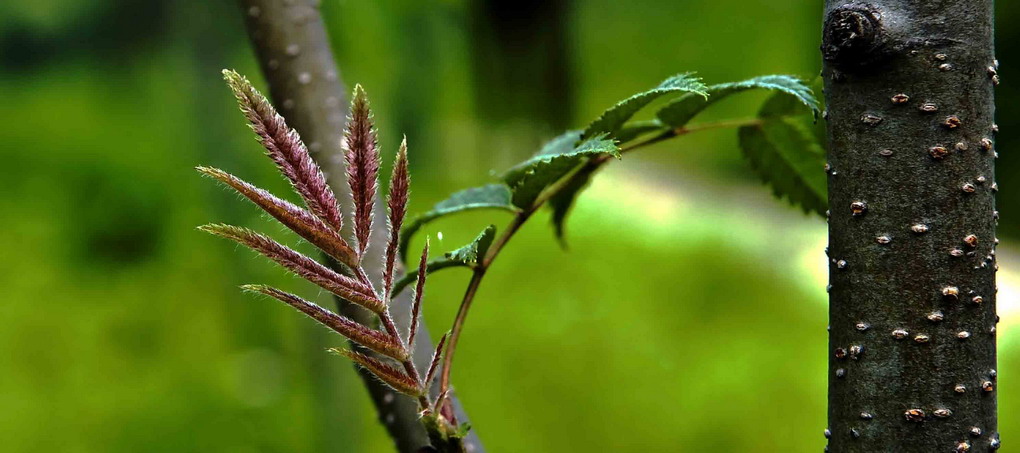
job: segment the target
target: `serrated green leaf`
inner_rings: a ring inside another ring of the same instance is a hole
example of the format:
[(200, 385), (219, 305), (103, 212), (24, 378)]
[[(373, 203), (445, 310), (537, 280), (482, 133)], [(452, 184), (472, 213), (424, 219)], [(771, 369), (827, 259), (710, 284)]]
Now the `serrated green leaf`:
[(550, 198), (548, 203), (552, 211), (551, 221), (553, 224), (556, 236), (562, 247), (566, 248), (565, 229), (565, 221), (568, 214), (580, 192), (586, 188), (590, 182), (593, 175), (597, 168), (592, 166), (583, 166), (574, 174), (569, 182), (561, 188), (557, 194)]
[[(485, 256), (495, 237), (496, 225), (490, 225), (484, 230), (471, 242), (464, 246), (452, 251), (445, 253), (443, 257), (429, 262), (426, 267), (427, 275), (442, 269), (453, 267), (462, 267), (475, 268)], [(417, 279), (417, 269), (406, 274), (393, 285), (392, 295), (397, 296), (404, 288)]]
[(739, 82), (719, 84), (707, 87), (708, 98), (691, 94), (687, 94), (668, 104), (658, 111), (656, 115), (659, 121), (669, 127), (676, 128), (684, 126), (693, 118), (708, 107), (730, 95), (753, 89), (764, 89), (773, 90), (790, 96), (812, 110), (816, 115), (819, 111), (819, 104), (810, 87), (795, 77), (784, 75), (766, 75)]
[(826, 153), (803, 116), (795, 116), (801, 108), (795, 103), (791, 105), (789, 96), (776, 94), (765, 103), (759, 114), (760, 124), (741, 127), (738, 132), (740, 146), (752, 166), (765, 182), (771, 186), (775, 195), (780, 198), (786, 198), (792, 205), (799, 206), (807, 212), (815, 212), (823, 215), (827, 207), (826, 179), (823, 170)]
[[(620, 158), (619, 149), (613, 140), (605, 138), (607, 134), (602, 134), (594, 138), (585, 141), (568, 151), (557, 154), (539, 154), (512, 168), (504, 174), (503, 180), (511, 189), (511, 201), (513, 205), (523, 209), (530, 209), (540, 194), (546, 189), (570, 173), (590, 157), (607, 154)], [(562, 147), (557, 147), (556, 151), (563, 151)]]
[(496, 229), (495, 225), (490, 225), (485, 229), (470, 243), (453, 251), (445, 253), (444, 259), (460, 262), (469, 267), (475, 267), (488, 251), (494, 238)]
[(484, 186), (466, 189), (455, 193), (446, 199), (438, 203), (429, 211), (415, 218), (402, 231), (400, 241), (400, 254), (406, 262), (406, 252), (413, 235), (425, 225), (435, 220), (448, 215), (472, 210), (491, 209), (502, 210), (516, 213), (519, 209), (511, 204), (511, 193), (509, 188), (502, 184), (490, 184)]
[(582, 130), (570, 130), (546, 142), (532, 157), (567, 154), (572, 151), (580, 138)]
[(655, 88), (632, 96), (618, 103), (605, 111), (585, 129), (581, 137), (582, 140), (590, 139), (604, 133), (614, 137), (618, 131), (633, 115), (653, 101), (663, 95), (680, 92), (686, 92), (690, 96), (698, 96), (707, 98), (706, 86), (698, 77), (693, 77), (692, 73), (685, 73), (673, 76), (665, 80)]
[(772, 117), (802, 115), (806, 116), (814, 113), (819, 101), (815, 100), (814, 108), (806, 104), (798, 97), (789, 95), (784, 92), (780, 92), (768, 97), (759, 110), (758, 117)]

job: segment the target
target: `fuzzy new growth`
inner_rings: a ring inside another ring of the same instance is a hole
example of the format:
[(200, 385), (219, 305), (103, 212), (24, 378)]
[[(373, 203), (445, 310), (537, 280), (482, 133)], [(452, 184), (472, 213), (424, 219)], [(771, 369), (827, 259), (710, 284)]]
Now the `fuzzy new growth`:
[(409, 347), (413, 347), (420, 315), (420, 307), (424, 291), (424, 287), (427, 275), (427, 270), (429, 246), (429, 241), (427, 238), (419, 263), (417, 271), (417, 280), (411, 312), (411, 318), (408, 336), (408, 341)]
[(427, 386), (431, 384), (439, 365), (445, 343), (450, 333), (446, 333), (441, 338), (437, 345), (430, 363), (430, 366), (426, 374), (424, 382)]
[[(359, 85), (355, 90), (349, 126), (345, 132), (347, 173), (354, 200), (354, 235), (358, 245), (354, 250), (339, 234), (343, 220), (335, 197), (298, 135), (246, 79), (233, 71), (224, 71), (224, 76), (267, 153), (304, 201), (307, 209), (281, 199), (222, 170), (198, 166), (197, 171), (232, 188), (307, 241), (346, 266), (345, 273), (337, 272), (263, 234), (245, 228), (219, 224), (204, 225), (200, 230), (235, 241), (256, 251), (294, 273), (343, 299), (368, 309), (378, 317), (382, 328), (378, 329), (339, 315), (293, 294), (263, 285), (245, 285), (244, 289), (280, 300), (377, 355), (343, 349), (332, 350), (348, 358), (394, 389), (417, 399), (423, 414), (433, 418), (427, 427), (440, 427), (445, 437), (458, 437), (455, 427), (437, 415), (440, 411), (427, 400), (428, 391), (444, 348), (446, 336), (439, 342), (424, 380), (415, 366), (410, 353), (418, 320), (425, 273), (421, 272), (411, 316), (413, 320), (407, 343), (403, 342), (389, 312), (400, 233), (407, 207), (410, 185), (406, 140), (401, 144), (396, 157), (387, 200), (389, 232), (380, 296), (361, 264), (372, 228), (372, 209), (375, 201), (380, 157), (367, 98)], [(428, 257), (426, 245), (422, 263)]]
[(241, 288), (247, 291), (262, 293), (277, 299), (295, 308), (329, 328), (373, 351), (396, 360), (406, 360), (407, 352), (400, 343), (398, 339), (386, 334), (357, 323), (350, 319), (333, 313), (318, 305), (303, 299), (298, 296), (264, 285), (245, 285)]
[(279, 243), (266, 236), (244, 228), (220, 224), (210, 224), (199, 227), (200, 230), (235, 241), (256, 251), (299, 276), (344, 299), (381, 314), (387, 306), (376, 298), (371, 287), (334, 271), (320, 264), (314, 260)]
[(229, 186), (258, 206), (291, 230), (335, 259), (350, 266), (357, 265), (357, 256), (344, 239), (334, 230), (330, 228), (319, 218), (310, 213), (306, 210), (287, 201), (276, 197), (268, 192), (252, 185), (220, 169), (208, 167), (196, 167), (199, 172)]
[(234, 71), (223, 70), (224, 77), (234, 94), (253, 131), (257, 134), (260, 143), (266, 148), (267, 154), (277, 165), (281, 171), (291, 182), (298, 193), (305, 201), (311, 211), (337, 232), (341, 230), (342, 222), (339, 206), (333, 193), (320, 169), (311, 158), (298, 133), (287, 125), (283, 117), (277, 113), (265, 97), (254, 88), (247, 79)]
[(421, 384), (394, 367), (367, 355), (345, 349), (333, 348), (330, 351), (348, 358), (369, 371), (382, 381), (396, 390), (408, 395), (415, 396), (422, 396)]
[(367, 96), (361, 85), (356, 85), (351, 105), (349, 122), (345, 134), (347, 175), (354, 203), (354, 228), (358, 246), (359, 256), (364, 254), (368, 246), (373, 220), (373, 208), (377, 187), (377, 177), (380, 164), (380, 158), (377, 145), (377, 137)]
[(396, 157), (391, 178), (387, 202), (389, 231), (389, 240), (386, 248), (384, 278), (384, 291), (387, 297), (391, 294), (399, 241), (400, 232), (406, 215), (410, 181), (407, 154), (406, 136), (402, 141)]

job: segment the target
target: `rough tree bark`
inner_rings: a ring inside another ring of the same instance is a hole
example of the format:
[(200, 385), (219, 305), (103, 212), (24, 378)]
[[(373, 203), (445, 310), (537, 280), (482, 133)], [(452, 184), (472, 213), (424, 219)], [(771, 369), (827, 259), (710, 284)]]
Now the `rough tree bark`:
[[(347, 117), (347, 104), (345, 92), (319, 10), (319, 0), (239, 0), (246, 18), (246, 27), (262, 71), (268, 83), (272, 101), (291, 126), (297, 130), (318, 164), (322, 167), (333, 190), (340, 195), (350, 193), (344, 175), (342, 141), (342, 133)], [(379, 417), (401, 453), (415, 453), (432, 451), (428, 437), (419, 419), (416, 401), (394, 391), (363, 370), (358, 371), (378, 411)], [(371, 251), (366, 255), (365, 268), (371, 273), (379, 273), (383, 265), (382, 248), (386, 241), (386, 228), (375, 228)], [(427, 369), (434, 348), (423, 321), (421, 321), (413, 354), (419, 367)], [(391, 309), (396, 322), (406, 328), (410, 303), (409, 291), (396, 299)], [(345, 315), (365, 324), (373, 322), (372, 315), (362, 308), (337, 300), (339, 309)], [(470, 452), (484, 452), (477, 436), (473, 431), (465, 440), (465, 449)], [(451, 397), (459, 422), (467, 422), (467, 417), (456, 398)], [(340, 196), (344, 212), (352, 212), (351, 196)], [(386, 219), (382, 204), (376, 203), (376, 219)], [(344, 227), (349, 229), (354, 222), (346, 222)]]
[(995, 212), (993, 90), (998, 81), (992, 41), (993, 0), (827, 0), (822, 46), (828, 122), (829, 228), (830, 285), (829, 452), (903, 452), (986, 451), (999, 448), (996, 409)]

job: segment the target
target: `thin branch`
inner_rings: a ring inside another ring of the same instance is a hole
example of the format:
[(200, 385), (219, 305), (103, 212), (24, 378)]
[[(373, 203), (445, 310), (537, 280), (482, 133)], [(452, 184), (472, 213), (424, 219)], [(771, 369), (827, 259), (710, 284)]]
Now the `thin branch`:
[(449, 389), (450, 371), (452, 364), (454, 354), (466, 317), (479, 286), (486, 272), (485, 267), (479, 266), (474, 272), (468, 285), (454, 321), (450, 336), (448, 340), (449, 344), (447, 348), (446, 354), (443, 359), (443, 365), (440, 377), (440, 384), (439, 388), (441, 393), (446, 393)]
[[(572, 183), (572, 179), (588, 170), (594, 170), (609, 161), (613, 156), (605, 155), (590, 160), (547, 190), (540, 194), (530, 209), (524, 210), (515, 215), (503, 232), (493, 243), (474, 271), (458, 310), (452, 326), (440, 376), (440, 392), (449, 392), (450, 373), (455, 352), (466, 318), (478, 289), (489, 267), (502, 250), (528, 219), (550, 199)], [(654, 137), (621, 149), (621, 153), (628, 153), (673, 138), (701, 131), (761, 124), (761, 120), (754, 118), (702, 123), (666, 131)]]
[[(416, 382), (421, 382), (420, 378), (414, 363), (410, 357), (408, 345), (404, 344), (400, 338), (399, 332), (390, 313), (388, 305), (378, 316), (387, 333), (401, 343), (402, 348), (408, 352), (407, 358), (400, 363), (410, 378)], [(355, 270), (358, 280), (372, 288), (373, 293), (378, 297), (378, 293), (372, 286), (371, 281), (368, 276), (363, 267), (358, 266)], [(428, 410), (430, 407), (427, 395), (422, 394), (418, 398), (421, 410)]]

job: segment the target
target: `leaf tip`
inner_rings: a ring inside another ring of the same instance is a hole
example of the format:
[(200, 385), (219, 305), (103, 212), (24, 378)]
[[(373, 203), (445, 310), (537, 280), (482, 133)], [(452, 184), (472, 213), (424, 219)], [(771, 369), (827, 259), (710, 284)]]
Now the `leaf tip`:
[(217, 234), (217, 233), (222, 225), (220, 224), (204, 224), (196, 227), (197, 230), (208, 233), (213, 234)]
[(363, 105), (367, 106), (368, 102), (368, 97), (366, 91), (360, 83), (356, 83), (353, 90), (352, 99), (352, 105)]
[(203, 225), (197, 227), (198, 230), (218, 236), (227, 236), (235, 234), (241, 231), (241, 228), (221, 223), (211, 223)]
[(240, 95), (244, 89), (251, 86), (247, 79), (242, 75), (236, 71), (231, 69), (225, 69), (221, 72), (224, 79), (230, 88), (234, 91), (236, 95)]
[(555, 235), (558, 243), (562, 251), (569, 251), (570, 249), (569, 244), (567, 240), (563, 226), (559, 224), (555, 226)]
[(266, 285), (260, 284), (243, 284), (245, 285), (240, 285), (240, 289), (244, 292), (253, 293), (257, 293), (266, 294), (270, 291), (270, 287)]
[(206, 166), (195, 166), (195, 170), (204, 176), (210, 177), (216, 179), (221, 179), (227, 176), (227, 174), (225, 171), (218, 168)]

